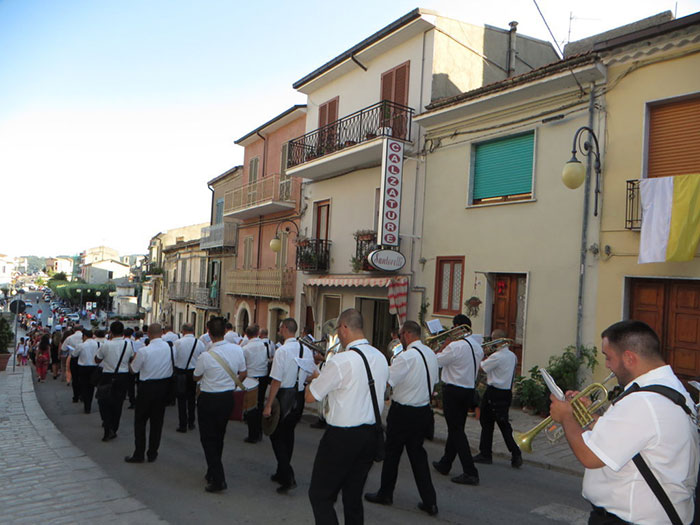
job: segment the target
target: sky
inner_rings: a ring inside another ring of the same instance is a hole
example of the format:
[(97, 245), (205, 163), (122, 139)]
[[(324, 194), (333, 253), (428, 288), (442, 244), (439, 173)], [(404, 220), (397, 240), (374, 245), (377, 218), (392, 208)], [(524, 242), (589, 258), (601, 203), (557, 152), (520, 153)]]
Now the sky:
[[(314, 0), (245, 2), (230, 0), (113, 0), (0, 0), (0, 241), (0, 253), (16, 256), (74, 254), (93, 246), (106, 244), (123, 254), (146, 253), (149, 239), (161, 230), (210, 221), (211, 192), (205, 183), (243, 161), (243, 149), (233, 142), (292, 105), (305, 102), (305, 96), (292, 90), (292, 83), (417, 6), (469, 22), (506, 28), (511, 20), (519, 21), (518, 32), (552, 42), (533, 0), (391, 0), (355, 0), (351, 3)], [(560, 45), (668, 10), (680, 17), (700, 11), (700, 0), (537, 0), (540, 7)]]

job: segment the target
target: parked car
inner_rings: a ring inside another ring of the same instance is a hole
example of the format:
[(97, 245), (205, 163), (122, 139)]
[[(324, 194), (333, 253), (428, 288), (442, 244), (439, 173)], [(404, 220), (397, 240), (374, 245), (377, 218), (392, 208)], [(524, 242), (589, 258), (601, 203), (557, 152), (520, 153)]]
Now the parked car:
[(68, 320), (76, 322), (80, 321), (80, 317), (78, 313), (72, 313), (67, 316)]
[(28, 301), (25, 301), (26, 308), (32, 308), (33, 306), (33, 305), (32, 301), (26, 300)]

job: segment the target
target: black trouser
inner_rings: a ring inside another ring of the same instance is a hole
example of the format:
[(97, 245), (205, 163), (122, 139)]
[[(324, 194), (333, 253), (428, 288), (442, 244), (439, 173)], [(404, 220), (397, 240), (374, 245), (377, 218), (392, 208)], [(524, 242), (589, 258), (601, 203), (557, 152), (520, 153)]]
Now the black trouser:
[(233, 390), (215, 393), (201, 392), (197, 402), (198, 419), (200, 438), (207, 464), (207, 477), (212, 484), (220, 486), (225, 482), (225, 478), (222, 460), (222, 455), (225, 433), (229, 418), (234, 406)]
[(127, 386), (128, 397), (130, 405), (135, 405), (136, 399), (136, 390), (137, 374), (129, 374), (128, 379), (128, 388)]
[(252, 440), (258, 440), (262, 438), (262, 412), (264, 407), (266, 390), (270, 382), (269, 376), (264, 376), (262, 377), (255, 377), (258, 381), (258, 387), (257, 406), (246, 413), (246, 421), (248, 428), (248, 438)]
[(84, 404), (84, 408), (85, 412), (90, 412), (95, 388), (91, 381), (93, 372), (99, 367), (95, 366), (79, 366), (79, 370), (81, 391), (81, 397)]
[(510, 424), (508, 414), (512, 399), (512, 393), (510, 389), (506, 390), (488, 386), (482, 399), (481, 406), (480, 420), (481, 428), (480, 444), (479, 446), (481, 455), (490, 458), (492, 457), (492, 446), (494, 427), (494, 423), (498, 425), (506, 445), (512, 456), (516, 457), (522, 454), (513, 437), (513, 430)]
[(423, 503), (430, 506), (436, 504), (436, 494), (431, 478), (428, 462), (427, 454), (423, 446), (424, 439), (430, 423), (430, 409), (428, 405), (421, 407), (414, 407), (392, 402), (387, 418), (387, 428), (385, 450), (385, 458), (383, 463), (381, 477), (380, 494), (387, 497), (392, 497), (396, 484), (400, 459), (405, 446), (419, 493)]
[(304, 403), (304, 392), (297, 392), (297, 407), (284, 418), (280, 420), (276, 429), (270, 436), (270, 439), (277, 462), (277, 468), (276, 475), (282, 485), (287, 485), (295, 481), (294, 471), (291, 465), (291, 459), (293, 454), (294, 444), (294, 431), (303, 411)]
[(73, 401), (76, 401), (80, 399), (81, 391), (81, 385), (80, 368), (78, 364), (78, 358), (71, 356), (70, 363), (71, 378), (71, 383), (73, 395)]
[(607, 512), (604, 508), (593, 505), (593, 509), (589, 516), (588, 525), (629, 525), (629, 522), (623, 520), (616, 515), (611, 513)]
[(123, 402), (125, 398), (128, 381), (128, 373), (122, 373), (116, 374), (103, 372), (100, 379), (100, 385), (112, 383), (110, 395), (105, 398), (98, 399), (98, 405), (102, 421), (103, 428), (106, 432), (110, 431), (117, 432), (121, 416)]
[(448, 429), (448, 435), (443, 456), (439, 462), (449, 470), (456, 456), (458, 456), (465, 474), (478, 477), (478, 472), (474, 464), (468, 440), (464, 429), (467, 417), (468, 410), (472, 408), (474, 392), (474, 388), (466, 388), (446, 383), (443, 387), (443, 398), (444, 414)]
[[(135, 450), (133, 456), (137, 458), (143, 458), (145, 451), (149, 458), (156, 458), (161, 439), (164, 416), (168, 393), (170, 378), (140, 381), (138, 395), (136, 402), (134, 422), (135, 444)], [(146, 424), (150, 420), (150, 429), (148, 443), (148, 450), (146, 451)]]
[(188, 426), (192, 427), (195, 422), (195, 410), (196, 388), (196, 384), (193, 378), (193, 369), (185, 370), (176, 368), (176, 374), (185, 374), (186, 378), (186, 389), (184, 394), (177, 394), (177, 400), (179, 428), (183, 429)]
[(377, 440), (376, 425), (366, 425), (345, 428), (335, 427), (328, 425), (320, 442), (314, 462), (311, 481), (308, 494), (314, 514), (316, 525), (338, 524), (338, 520), (334, 507), (338, 494), (342, 489), (342, 496), (345, 525), (360, 524), (364, 522), (362, 499), (362, 492), (369, 472), (372, 466)]

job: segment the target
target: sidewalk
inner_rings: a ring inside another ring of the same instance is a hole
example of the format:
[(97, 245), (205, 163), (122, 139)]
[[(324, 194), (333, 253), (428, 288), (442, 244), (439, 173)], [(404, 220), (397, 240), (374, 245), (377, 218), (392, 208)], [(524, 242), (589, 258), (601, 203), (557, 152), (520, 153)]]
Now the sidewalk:
[(166, 523), (140, 501), (130, 496), (126, 489), (112, 479), (109, 475), (62, 435), (47, 417), (37, 401), (30, 366), (20, 367), (13, 373), (11, 359), (7, 371), (0, 373), (0, 483), (0, 502), (3, 523), (26, 523), (145, 524)]

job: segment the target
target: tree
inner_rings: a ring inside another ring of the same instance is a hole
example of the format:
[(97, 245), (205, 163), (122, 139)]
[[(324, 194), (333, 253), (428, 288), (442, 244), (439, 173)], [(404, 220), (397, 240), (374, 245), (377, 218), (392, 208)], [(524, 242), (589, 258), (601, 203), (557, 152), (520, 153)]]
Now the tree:
[(39, 277), (35, 279), (35, 284), (38, 286), (43, 286), (45, 283), (44, 279), (41, 277)]
[(57, 281), (66, 281), (68, 280), (66, 275), (65, 272), (58, 272), (54, 274), (51, 279)]

